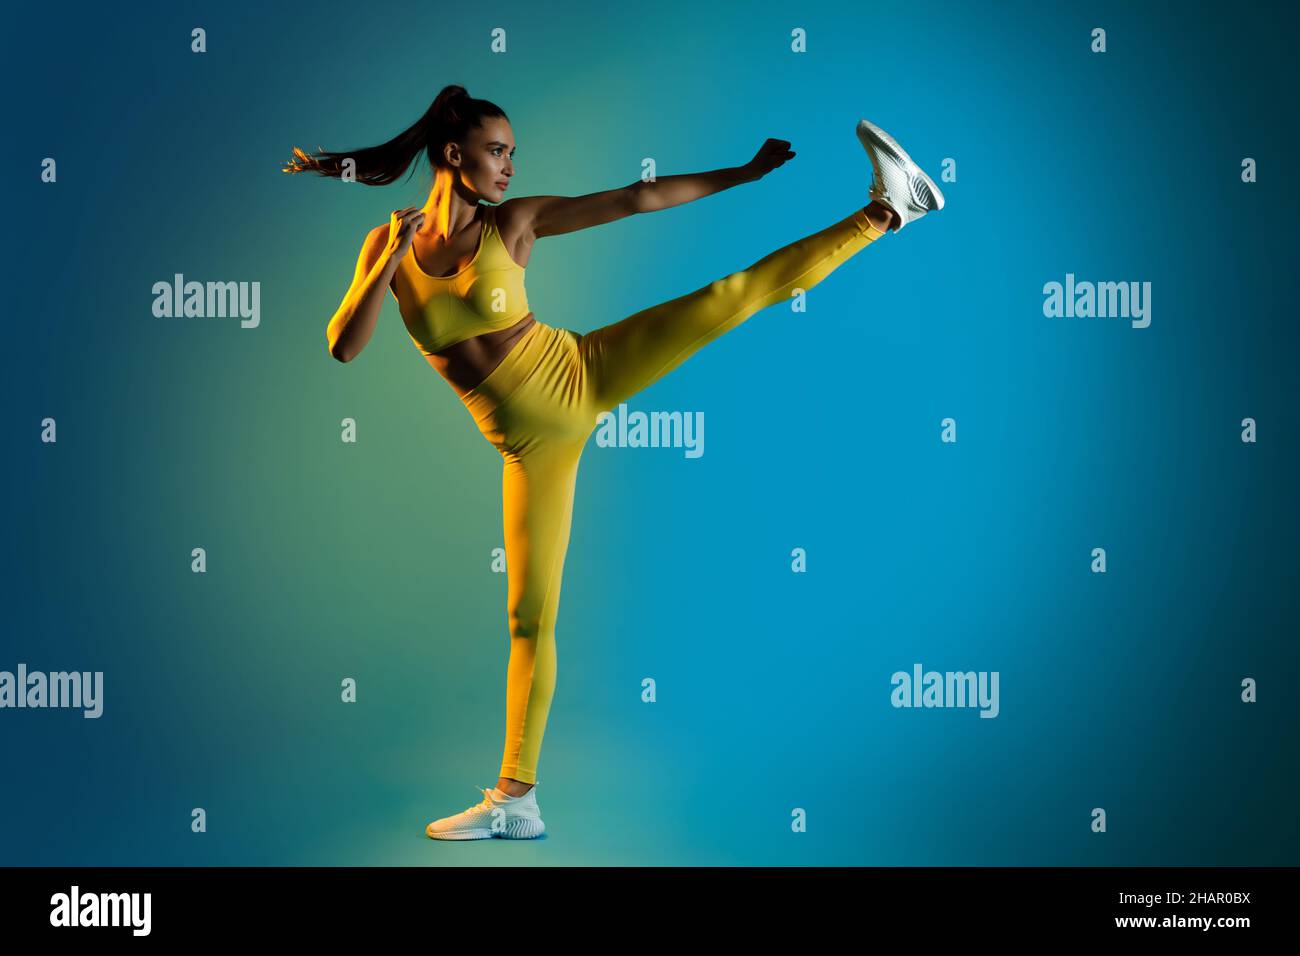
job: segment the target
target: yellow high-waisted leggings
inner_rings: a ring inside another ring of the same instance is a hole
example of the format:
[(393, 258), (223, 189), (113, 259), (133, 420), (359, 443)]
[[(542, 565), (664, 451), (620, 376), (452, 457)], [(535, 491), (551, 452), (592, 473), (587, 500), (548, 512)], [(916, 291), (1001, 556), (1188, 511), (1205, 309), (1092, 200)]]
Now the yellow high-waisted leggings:
[(535, 784), (541, 746), (556, 681), (556, 626), (564, 561), (569, 538), (577, 470), (582, 451), (602, 412), (613, 409), (681, 364), (692, 354), (765, 307), (789, 298), (795, 289), (810, 289), (845, 261), (882, 235), (860, 208), (841, 221), (775, 251), (749, 267), (694, 291), (584, 335), (536, 321), (485, 380), (461, 397), (482, 433), (503, 455), (503, 512), (508, 585), (507, 616), (511, 646), (507, 674), (506, 738), (500, 776)]

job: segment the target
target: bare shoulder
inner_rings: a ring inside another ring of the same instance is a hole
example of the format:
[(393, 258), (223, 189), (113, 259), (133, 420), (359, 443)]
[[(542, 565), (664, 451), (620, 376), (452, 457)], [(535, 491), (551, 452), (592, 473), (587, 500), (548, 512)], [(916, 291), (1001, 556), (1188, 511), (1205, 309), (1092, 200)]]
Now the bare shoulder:
[(517, 263), (526, 267), (532, 245), (536, 238), (533, 230), (537, 212), (540, 206), (548, 197), (529, 196), (511, 198), (494, 207), (494, 214), (497, 231), (510, 254)]
[(532, 235), (538, 212), (549, 201), (556, 197), (547, 196), (521, 196), (508, 199), (495, 207), (495, 214), (498, 231), (504, 236), (510, 235), (515, 238)]
[(358, 255), (353, 280), (354, 289), (365, 278), (383, 253), (388, 241), (389, 225), (386, 223), (375, 227), (367, 232)]
[(378, 259), (387, 243), (389, 232), (389, 223), (384, 223), (373, 228), (367, 232), (364, 238), (358, 258), (358, 270), (367, 269)]

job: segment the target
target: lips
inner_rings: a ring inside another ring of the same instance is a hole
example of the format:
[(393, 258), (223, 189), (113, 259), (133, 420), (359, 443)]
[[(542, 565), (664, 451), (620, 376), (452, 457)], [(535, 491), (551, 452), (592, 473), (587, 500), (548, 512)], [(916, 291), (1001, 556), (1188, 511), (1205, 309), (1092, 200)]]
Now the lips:
[(496, 183), (503, 191), (508, 188), (508, 181), (497, 181)]

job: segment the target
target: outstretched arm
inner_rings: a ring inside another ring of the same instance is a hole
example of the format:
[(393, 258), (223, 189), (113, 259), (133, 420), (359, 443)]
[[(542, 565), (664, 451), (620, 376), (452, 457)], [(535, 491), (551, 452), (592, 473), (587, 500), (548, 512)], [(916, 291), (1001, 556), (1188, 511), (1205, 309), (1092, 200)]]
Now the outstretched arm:
[(788, 141), (768, 139), (748, 164), (705, 172), (659, 177), (653, 181), (639, 181), (624, 187), (575, 197), (553, 196), (518, 197), (503, 204), (512, 207), (509, 215), (522, 217), (526, 232), (535, 237), (559, 235), (611, 222), (636, 213), (657, 211), (695, 200), (733, 186), (759, 179), (794, 156)]

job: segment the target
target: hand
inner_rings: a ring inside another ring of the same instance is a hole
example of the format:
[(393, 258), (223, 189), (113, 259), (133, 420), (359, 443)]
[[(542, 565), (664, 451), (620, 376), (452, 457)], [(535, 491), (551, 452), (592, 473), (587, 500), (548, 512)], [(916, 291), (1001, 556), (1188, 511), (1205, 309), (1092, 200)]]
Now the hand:
[(751, 180), (757, 180), (782, 165), (797, 154), (789, 150), (790, 142), (769, 137), (759, 149), (754, 158), (742, 168)]
[(424, 223), (425, 216), (419, 207), (409, 207), (405, 209), (391, 211), (389, 236), (386, 251), (388, 255), (399, 260), (405, 256), (413, 241), (414, 236)]

